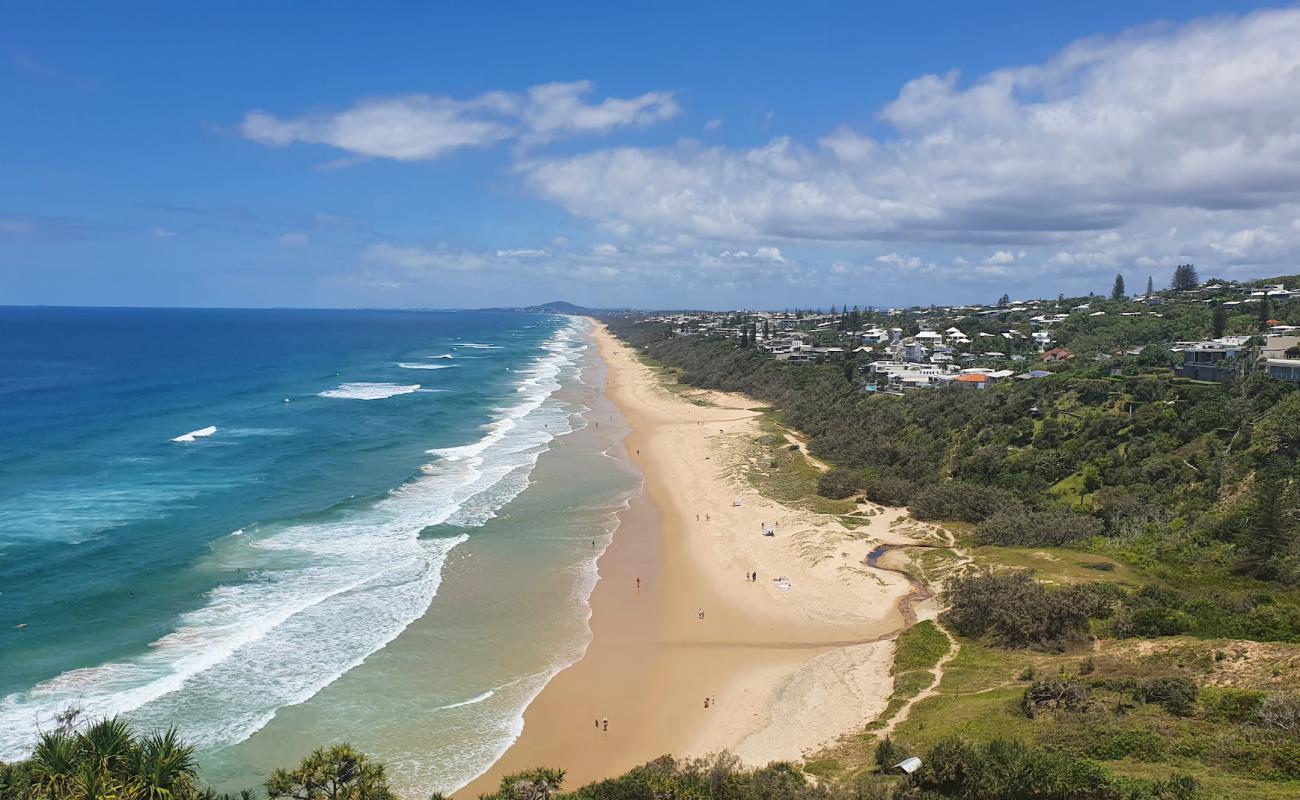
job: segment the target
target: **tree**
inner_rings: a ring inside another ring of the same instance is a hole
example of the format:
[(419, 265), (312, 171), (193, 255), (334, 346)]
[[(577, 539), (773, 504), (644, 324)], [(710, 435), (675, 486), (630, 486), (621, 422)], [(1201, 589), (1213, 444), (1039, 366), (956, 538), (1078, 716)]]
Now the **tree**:
[(539, 768), (523, 772), (507, 775), (502, 778), (495, 800), (548, 800), (558, 794), (566, 774), (565, 770), (559, 769)]
[(1258, 307), (1258, 318), (1259, 329), (1263, 331), (1267, 330), (1272, 314), (1272, 306), (1271, 302), (1267, 296), (1261, 298)]
[(1117, 274), (1112, 287), (1110, 298), (1113, 301), (1120, 301), (1124, 299), (1125, 295), (1125, 283), (1122, 274)]
[(99, 800), (103, 798), (121, 798), (125, 800), (193, 800), (200, 795), (196, 787), (197, 773), (193, 747), (183, 744), (173, 729), (136, 738), (126, 723), (115, 718), (99, 720), (80, 732), (75, 730), (76, 712), (61, 720), (57, 729), (41, 734), (29, 760), (18, 765), (23, 771), (16, 785), (11, 777), (9, 791), (2, 797), (30, 797), (45, 800)]
[(1148, 280), (1146, 293), (1148, 297), (1155, 293), (1154, 292), (1154, 288), (1153, 277), (1149, 275)]
[(1277, 578), (1281, 567), (1281, 558), (1289, 549), (1292, 533), (1287, 523), (1283, 497), (1285, 486), (1281, 473), (1282, 466), (1269, 465), (1258, 472), (1252, 499), (1252, 510), (1247, 535), (1246, 554), (1241, 567), (1244, 572), (1260, 579), (1269, 580)]
[(348, 744), (340, 744), (326, 750), (322, 748), (309, 755), (293, 770), (277, 769), (265, 783), (268, 800), (398, 800), (397, 796), (388, 786), (383, 765), (369, 762), (366, 756), (356, 751)]
[(1009, 295), (1004, 293), (999, 299), (997, 303), (998, 307), (1005, 307), (1010, 304), (1010, 300)]
[(1199, 282), (1195, 266), (1189, 263), (1176, 266), (1171, 285), (1174, 290), (1183, 291), (1191, 290), (1196, 288)]
[(1223, 305), (1217, 304), (1214, 308), (1212, 317), (1213, 333), (1214, 338), (1219, 338), (1223, 336), (1226, 329), (1227, 321), (1227, 310)]

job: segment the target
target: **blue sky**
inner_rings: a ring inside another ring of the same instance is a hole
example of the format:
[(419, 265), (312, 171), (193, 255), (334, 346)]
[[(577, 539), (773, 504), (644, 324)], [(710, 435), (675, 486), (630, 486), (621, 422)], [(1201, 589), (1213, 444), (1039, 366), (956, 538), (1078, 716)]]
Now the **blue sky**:
[(8, 123), (0, 127), (0, 304), (447, 307), (529, 303), (561, 298), (594, 305), (750, 307), (948, 302), (1106, 290), (1118, 271), (1136, 288), (1150, 275), (1163, 285), (1177, 262), (1194, 261), (1203, 275), (1239, 277), (1300, 272), (1300, 11), (1220, 2), (1124, 3), (1073, 6), (1039, 3), (780, 4), (614, 3), (416, 5), (228, 4), (201, 9), (146, 4), (89, 13), (70, 4), (9, 4), (0, 27), (0, 95)]

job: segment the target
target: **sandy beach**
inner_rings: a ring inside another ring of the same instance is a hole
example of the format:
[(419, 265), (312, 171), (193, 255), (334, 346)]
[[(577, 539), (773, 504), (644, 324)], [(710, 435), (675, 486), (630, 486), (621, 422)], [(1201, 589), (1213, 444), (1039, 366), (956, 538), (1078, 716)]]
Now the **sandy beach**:
[(756, 401), (735, 395), (696, 393), (694, 403), (664, 388), (655, 373), (597, 323), (592, 335), (608, 368), (606, 391), (628, 422), (627, 453), (645, 476), (644, 493), (632, 501), (599, 565), (600, 579), (592, 594), (591, 642), (583, 658), (556, 676), (526, 710), (523, 734), (487, 773), (456, 794), (468, 798), (494, 787), (502, 774), (535, 766), (564, 767), (569, 788), (622, 772), (665, 753), (689, 757), (727, 749), (751, 764), (797, 759), (864, 725), (882, 709), (891, 690), (892, 638), (905, 624), (898, 605), (911, 588), (899, 573), (867, 567), (866, 555), (877, 543), (910, 541), (890, 526), (903, 512), (881, 509), (867, 524), (850, 530), (833, 517), (788, 508), (763, 497), (734, 473), (744, 447), (758, 435)]

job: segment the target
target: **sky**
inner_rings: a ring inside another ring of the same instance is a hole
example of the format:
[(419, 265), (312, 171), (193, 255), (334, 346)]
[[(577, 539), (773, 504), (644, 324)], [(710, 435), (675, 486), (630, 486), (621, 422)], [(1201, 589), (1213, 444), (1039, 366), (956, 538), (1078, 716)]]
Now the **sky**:
[(1202, 277), (1243, 278), (1300, 273), (1300, 7), (1226, 2), (743, 3), (271, 3), (78, 5), (53, 2), (3, 4), (0, 13), (0, 304), (264, 307), (477, 307), (565, 300), (594, 307), (768, 308), (942, 304), (1107, 292), (1118, 273), (1133, 291), (1167, 283), (1177, 263), (1194, 263)]

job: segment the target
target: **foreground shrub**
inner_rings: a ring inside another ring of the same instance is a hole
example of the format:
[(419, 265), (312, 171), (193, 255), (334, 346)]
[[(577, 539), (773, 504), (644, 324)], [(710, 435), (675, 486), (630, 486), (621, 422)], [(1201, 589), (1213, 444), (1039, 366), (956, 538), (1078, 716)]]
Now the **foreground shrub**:
[(1097, 764), (1067, 755), (1028, 746), (1016, 740), (997, 739), (984, 743), (973, 743), (953, 737), (942, 740), (933, 747), (915, 776), (916, 794), (905, 792), (900, 797), (969, 798), (973, 800), (1129, 800), (1192, 800), (1201, 796), (1197, 782), (1185, 775), (1151, 783), (1135, 783), (1114, 778)]

